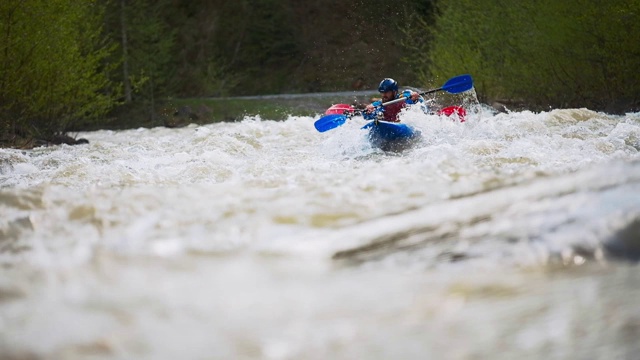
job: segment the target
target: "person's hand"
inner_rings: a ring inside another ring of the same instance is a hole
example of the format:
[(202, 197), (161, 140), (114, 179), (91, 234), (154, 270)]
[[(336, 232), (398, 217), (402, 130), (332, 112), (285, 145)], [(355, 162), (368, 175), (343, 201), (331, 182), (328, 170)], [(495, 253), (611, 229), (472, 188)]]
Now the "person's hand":
[(416, 102), (419, 100), (419, 96), (420, 96), (418, 92), (410, 90), (405, 90), (402, 95), (407, 99), (411, 99), (411, 101)]
[(373, 113), (377, 108), (381, 106), (381, 102), (380, 101), (376, 101), (371, 104), (367, 105), (365, 108), (365, 112), (369, 113)]

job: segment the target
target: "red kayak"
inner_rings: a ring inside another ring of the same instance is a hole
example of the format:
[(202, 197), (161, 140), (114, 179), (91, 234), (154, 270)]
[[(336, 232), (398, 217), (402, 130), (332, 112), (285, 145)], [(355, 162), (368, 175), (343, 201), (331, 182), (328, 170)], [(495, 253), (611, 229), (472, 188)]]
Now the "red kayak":
[(466, 115), (467, 115), (466, 111), (463, 107), (459, 106), (450, 106), (442, 109), (438, 111), (437, 115), (445, 115), (451, 117), (449, 116), (455, 115), (457, 116), (460, 122), (464, 122), (466, 119)]

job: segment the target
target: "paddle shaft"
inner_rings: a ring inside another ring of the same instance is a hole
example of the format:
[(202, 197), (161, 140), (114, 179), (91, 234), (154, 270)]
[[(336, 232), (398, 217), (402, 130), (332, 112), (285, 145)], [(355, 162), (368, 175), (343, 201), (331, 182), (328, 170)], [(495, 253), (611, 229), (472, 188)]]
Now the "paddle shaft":
[[(418, 94), (421, 96), (443, 90), (454, 94), (468, 90), (473, 87), (473, 81), (470, 75), (466, 74), (449, 79), (442, 87), (435, 89), (425, 91)], [(382, 104), (380, 106), (384, 106), (407, 100), (404, 96), (401, 97)]]
[[(404, 101), (408, 98), (405, 97), (403, 96), (398, 98), (381, 104), (382, 107), (399, 102)], [(443, 90), (445, 88), (440, 88), (429, 90), (418, 94), (421, 96)]]

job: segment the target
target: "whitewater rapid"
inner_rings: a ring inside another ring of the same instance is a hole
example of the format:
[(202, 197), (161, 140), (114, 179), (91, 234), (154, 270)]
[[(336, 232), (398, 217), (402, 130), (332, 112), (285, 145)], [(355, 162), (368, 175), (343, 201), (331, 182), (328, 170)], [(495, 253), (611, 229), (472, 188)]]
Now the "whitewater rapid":
[(386, 153), (370, 147), (359, 117), (336, 129), (320, 134), (312, 126), (317, 117), (291, 117), (284, 122), (248, 117), (242, 121), (172, 129), (161, 128), (81, 133), (89, 145), (58, 146), (28, 150), (0, 149), (0, 353), (9, 357), (59, 358), (326, 359), (519, 358), (631, 358), (640, 351), (640, 275), (637, 260), (640, 256), (640, 112), (616, 116), (580, 109), (495, 114), (477, 107), (464, 123), (411, 110), (403, 115), (403, 121), (422, 130), (422, 142), (402, 153)]

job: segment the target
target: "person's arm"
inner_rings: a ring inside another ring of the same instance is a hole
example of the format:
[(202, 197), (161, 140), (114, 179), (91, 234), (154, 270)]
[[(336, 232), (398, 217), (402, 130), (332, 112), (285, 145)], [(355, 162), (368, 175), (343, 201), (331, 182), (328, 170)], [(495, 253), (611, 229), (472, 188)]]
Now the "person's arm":
[(420, 95), (418, 92), (411, 90), (405, 90), (402, 95), (406, 98), (406, 102), (409, 104), (421, 103), (425, 101), (424, 100)]
[(369, 104), (365, 107), (365, 112), (370, 113), (371, 113), (382, 107), (382, 102), (380, 101), (374, 101), (373, 103)]
[(382, 102), (380, 101), (374, 101), (374, 102), (370, 104), (365, 107), (365, 111), (363, 113), (363, 117), (367, 120), (372, 120), (383, 113), (384, 110), (382, 106)]

